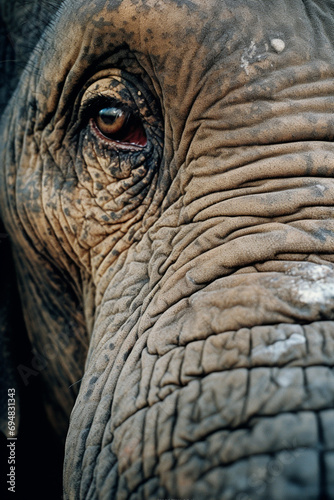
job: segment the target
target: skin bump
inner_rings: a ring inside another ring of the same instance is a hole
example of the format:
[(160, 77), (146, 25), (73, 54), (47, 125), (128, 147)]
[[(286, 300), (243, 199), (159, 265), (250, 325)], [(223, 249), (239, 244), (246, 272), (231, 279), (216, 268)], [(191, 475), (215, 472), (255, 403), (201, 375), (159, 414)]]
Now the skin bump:
[(280, 53), (284, 51), (285, 47), (285, 43), (282, 39), (276, 38), (275, 38), (270, 41), (270, 44), (272, 48), (273, 48), (275, 52)]

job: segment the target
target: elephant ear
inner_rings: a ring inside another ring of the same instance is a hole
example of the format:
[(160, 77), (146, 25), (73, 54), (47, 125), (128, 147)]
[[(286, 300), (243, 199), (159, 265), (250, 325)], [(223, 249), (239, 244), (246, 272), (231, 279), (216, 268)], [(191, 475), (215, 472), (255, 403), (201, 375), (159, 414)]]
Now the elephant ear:
[[(53, 19), (62, 2), (58, 0), (0, 0), (0, 119), (5, 108), (18, 83), (21, 74), (33, 50), (49, 22)], [(16, 428), (18, 428), (19, 406), (16, 368), (19, 357), (18, 352), (22, 353), (23, 338), (25, 334), (21, 313), (21, 308), (17, 290), (15, 271), (12, 259), (9, 239), (6, 234), (0, 218), (0, 368), (0, 429), (6, 436), (8, 432), (8, 389), (15, 389), (16, 398)]]

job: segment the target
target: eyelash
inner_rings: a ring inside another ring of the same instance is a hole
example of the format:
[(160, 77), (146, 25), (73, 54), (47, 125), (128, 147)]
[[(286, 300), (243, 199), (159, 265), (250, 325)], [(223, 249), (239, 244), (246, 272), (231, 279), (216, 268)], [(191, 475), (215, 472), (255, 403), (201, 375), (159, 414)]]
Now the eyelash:
[(131, 114), (135, 114), (132, 109), (128, 106), (120, 102), (116, 99), (111, 97), (106, 96), (102, 94), (98, 94), (85, 103), (81, 110), (80, 116), (80, 120), (86, 125), (90, 119), (97, 115), (99, 110), (103, 108), (111, 107), (115, 107), (125, 112), (130, 112)]

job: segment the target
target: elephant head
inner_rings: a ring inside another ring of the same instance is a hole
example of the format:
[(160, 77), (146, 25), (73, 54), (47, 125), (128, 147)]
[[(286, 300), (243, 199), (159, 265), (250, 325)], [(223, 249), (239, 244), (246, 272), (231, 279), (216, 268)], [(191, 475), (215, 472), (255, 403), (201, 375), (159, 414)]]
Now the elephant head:
[(27, 332), (37, 354), (44, 354), (47, 345), (50, 355), (42, 373), (48, 418), (64, 439), (71, 410), (64, 464), (65, 499), (133, 499), (137, 498), (248, 499), (334, 498), (334, 306), (334, 144), (334, 8), (331, 0), (160, 0), (65, 0), (43, 33), (18, 81), (1, 123), (1, 217), (10, 236)]

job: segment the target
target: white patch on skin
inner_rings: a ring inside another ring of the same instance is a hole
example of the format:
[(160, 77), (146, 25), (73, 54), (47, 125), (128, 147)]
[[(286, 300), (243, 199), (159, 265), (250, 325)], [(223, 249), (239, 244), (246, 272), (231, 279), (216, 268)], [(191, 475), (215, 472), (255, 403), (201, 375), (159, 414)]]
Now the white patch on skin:
[(294, 293), (296, 293), (298, 299), (305, 304), (325, 304), (334, 299), (334, 282), (332, 269), (328, 266), (308, 263), (307, 266), (302, 264), (294, 268), (289, 270), (287, 274), (291, 276), (294, 276), (298, 279), (294, 281)]
[(294, 379), (294, 373), (291, 371), (287, 369), (288, 370), (282, 370), (279, 374), (276, 380), (278, 384), (282, 387), (288, 387)]
[(306, 278), (304, 279), (315, 281), (326, 278), (330, 274), (332, 270), (329, 266), (317, 264), (308, 263), (307, 266), (302, 264), (293, 268), (289, 270), (287, 274), (293, 276), (297, 276), (301, 278)]
[(305, 344), (306, 340), (304, 336), (297, 333), (293, 333), (288, 339), (282, 340), (277, 341), (273, 344), (266, 346), (257, 346), (252, 352), (252, 357), (262, 357), (267, 360), (274, 363), (278, 361), (280, 358), (286, 354), (288, 354), (292, 347)]
[(265, 52), (261, 52), (261, 49), (258, 48), (253, 40), (252, 40), (248, 48), (245, 48), (242, 55), (241, 60), (241, 67), (245, 72), (248, 76), (249, 74), (249, 65), (262, 60), (266, 58), (267, 57), (267, 53), (268, 47), (266, 43), (265, 46)]
[(322, 185), (318, 184), (314, 185), (322, 192), (325, 191), (326, 188)]
[(249, 73), (248, 69), (249, 65), (249, 60), (255, 55), (256, 49), (256, 45), (254, 41), (253, 40), (248, 48), (244, 49), (241, 59), (241, 68), (243, 68), (248, 76)]
[(323, 304), (333, 300), (334, 298), (334, 283), (321, 283), (323, 282), (309, 284), (305, 282), (298, 286), (298, 298), (303, 302), (307, 304)]
[(273, 38), (270, 43), (272, 48), (275, 52), (280, 53), (285, 49), (285, 42), (281, 39), (277, 38)]

